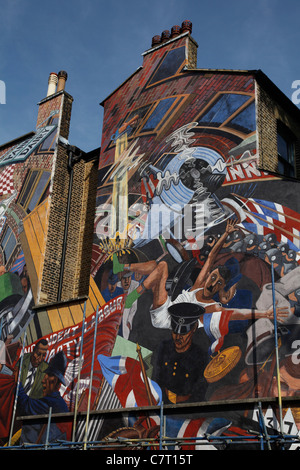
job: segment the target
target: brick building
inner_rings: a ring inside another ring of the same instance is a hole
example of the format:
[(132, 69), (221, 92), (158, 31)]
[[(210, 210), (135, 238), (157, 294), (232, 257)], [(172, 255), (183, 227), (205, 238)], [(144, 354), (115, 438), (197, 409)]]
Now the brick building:
[[(47, 97), (40, 101), (36, 130), (0, 147), (0, 180), (3, 212), (1, 238), (3, 340), (7, 342), (6, 351), (15, 351), (6, 367), (13, 367), (20, 354), (31, 353), (40, 338), (48, 341), (47, 361), (64, 351), (66, 384), (59, 390), (69, 409), (64, 418), (72, 425), (72, 439), (82, 443), (85, 438), (103, 445), (108, 435), (112, 439), (160, 439), (163, 420), (165, 436), (176, 439), (184, 450), (184, 439), (198, 436), (199, 441), (189, 448), (221, 448), (228, 437), (277, 436), (278, 430), (285, 435), (299, 432), (297, 395), (300, 388), (300, 377), (297, 371), (300, 301), (299, 253), (300, 237), (298, 185), (299, 173), (300, 110), (259, 70), (217, 70), (197, 68), (197, 44), (192, 35), (192, 23), (185, 22), (152, 38), (151, 47), (142, 54), (143, 64), (101, 103), (104, 110), (101, 148), (88, 153), (71, 145), (68, 138), (73, 98), (65, 91), (66, 73), (50, 74)], [(207, 433), (219, 436), (219, 443), (207, 442)], [(15, 436), (20, 437), (17, 425), (21, 418), (13, 416)], [(266, 416), (267, 429), (260, 423), (261, 412)], [(133, 407), (136, 411), (130, 419), (126, 412)]]

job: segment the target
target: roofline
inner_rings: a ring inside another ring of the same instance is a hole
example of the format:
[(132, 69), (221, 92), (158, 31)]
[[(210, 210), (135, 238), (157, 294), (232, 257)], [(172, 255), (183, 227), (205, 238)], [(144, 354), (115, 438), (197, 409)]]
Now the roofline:
[(283, 91), (279, 89), (265, 73), (261, 70), (257, 70), (255, 76), (258, 83), (267, 91), (268, 91), (271, 96), (275, 98), (273, 99), (284, 106), (282, 107), (288, 108), (289, 112), (297, 119), (300, 120), (300, 110)]
[(190, 32), (188, 31), (184, 31), (186, 32), (182, 33), (179, 35), (166, 41), (159, 44), (145, 51), (142, 55), (143, 56), (147, 55), (155, 51), (156, 50), (161, 48), (184, 37), (189, 36), (190, 38), (195, 44), (198, 48), (198, 45), (196, 41), (190, 36)]
[(270, 78), (260, 69), (246, 70), (224, 69), (191, 69), (185, 68), (185, 71), (191, 71), (207, 73), (225, 73), (242, 74), (246, 74), (253, 75), (255, 79), (274, 99), (274, 100), (283, 105), (283, 107), (288, 108), (291, 113), (296, 119), (300, 119), (300, 110), (282, 90), (281, 91)]
[(19, 142), (35, 135), (35, 131), (31, 131), (27, 133), (12, 140), (2, 144), (0, 144), (0, 152), (3, 148), (7, 147), (11, 147), (15, 145)]
[(253, 70), (233, 69), (222, 69), (202, 68), (190, 68), (186, 67), (185, 66), (184, 71), (191, 71), (209, 73), (226, 73), (245, 74), (249, 74), (254, 75), (257, 71), (258, 70)]
[(125, 80), (113, 91), (104, 99), (99, 104), (100, 106), (104, 106), (105, 101), (108, 99), (116, 92), (126, 83), (134, 76), (143, 69), (143, 66), (139, 66), (135, 72), (134, 72)]
[[(261, 69), (246, 70), (232, 69), (217, 69), (195, 68), (188, 68), (186, 65), (183, 69), (184, 73), (216, 73), (241, 74), (239, 75), (247, 74), (252, 75), (259, 84), (273, 97), (275, 101), (282, 104), (283, 107), (287, 108), (292, 115), (297, 119), (300, 119), (300, 110), (291, 100), (291, 99), (284, 94)], [(99, 104), (103, 107), (105, 102), (108, 99), (117, 91), (128, 81), (139, 72), (144, 68), (141, 66), (132, 74), (111, 93)]]

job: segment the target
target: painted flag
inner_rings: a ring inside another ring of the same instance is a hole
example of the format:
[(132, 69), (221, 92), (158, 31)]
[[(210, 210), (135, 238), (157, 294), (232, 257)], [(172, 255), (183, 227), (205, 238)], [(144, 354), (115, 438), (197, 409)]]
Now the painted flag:
[(211, 341), (211, 345), (209, 349), (209, 354), (212, 354), (218, 351), (222, 346), (224, 342), (224, 336), (228, 333), (229, 329), (229, 323), (231, 312), (229, 311), (224, 312), (220, 311), (219, 312), (205, 313), (203, 317), (203, 322), (205, 331)]
[[(60, 393), (67, 404), (70, 411), (74, 410), (77, 388), (78, 379), (80, 370), (79, 390), (81, 399), (79, 407), (79, 411), (86, 411), (87, 398), (89, 390), (92, 362), (94, 343), (94, 337), (96, 314), (95, 312), (84, 321), (84, 330), (82, 339), (82, 322), (42, 337), (48, 341), (48, 349), (45, 361), (48, 362), (55, 356), (57, 352), (62, 350), (65, 354), (67, 359), (67, 368), (65, 372), (65, 385), (61, 384)], [(98, 316), (97, 335), (95, 345), (95, 357), (99, 354), (111, 355), (122, 317), (124, 301), (124, 296), (123, 294), (111, 300), (104, 305), (100, 307)], [(95, 359), (92, 379), (91, 400), (91, 406), (93, 406), (98, 396), (103, 377), (101, 368)], [(25, 348), (25, 352), (31, 352), (36, 343), (33, 343)], [(80, 360), (80, 348), (83, 339), (82, 357)]]
[(26, 263), (25, 260), (25, 256), (23, 251), (22, 251), (17, 258), (14, 263), (11, 269), (9, 270), (12, 272), (19, 273), (17, 274), (21, 275), (24, 267)]
[[(185, 443), (180, 444), (180, 450), (217, 450), (212, 441), (207, 440), (205, 436), (220, 436), (229, 429), (232, 423), (228, 419), (220, 417), (203, 417), (195, 419), (184, 419), (169, 417), (166, 418), (166, 435), (173, 437), (175, 441), (177, 437), (185, 439)], [(188, 438), (192, 438), (189, 443)]]
[(158, 181), (153, 174), (150, 174), (149, 177), (144, 177), (142, 178), (141, 187), (141, 193), (143, 202), (147, 204), (148, 200), (152, 200), (155, 194)]
[(240, 201), (245, 215), (245, 219), (242, 224), (247, 229), (259, 235), (266, 235), (273, 232), (276, 236), (278, 242), (288, 243), (292, 250), (298, 251), (300, 246), (300, 221), (299, 214), (286, 206), (270, 201), (243, 197), (234, 195)]
[(162, 395), (161, 390), (157, 383), (147, 378), (151, 395), (151, 402), (150, 404), (141, 368), (139, 361), (129, 357), (119, 356), (108, 357), (101, 354), (97, 357), (99, 362), (104, 376), (118, 397), (122, 406), (125, 407), (147, 406), (151, 404), (158, 405), (161, 403)]

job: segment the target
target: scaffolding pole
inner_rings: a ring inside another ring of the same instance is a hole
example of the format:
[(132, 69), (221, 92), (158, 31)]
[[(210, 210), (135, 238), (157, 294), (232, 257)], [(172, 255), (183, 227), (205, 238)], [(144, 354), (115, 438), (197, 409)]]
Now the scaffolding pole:
[(90, 406), (91, 396), (92, 386), (93, 376), (94, 364), (95, 350), (97, 333), (97, 329), (99, 310), (99, 306), (97, 306), (96, 312), (95, 325), (93, 343), (92, 359), (91, 368), (90, 379), (89, 390), (88, 403), (86, 419), (85, 437), (84, 441), (85, 442), (84, 449), (85, 451), (87, 447), (88, 433), (89, 420), (90, 412)]
[(277, 380), (278, 396), (279, 410), (280, 430), (283, 435), (283, 427), (282, 404), (281, 385), (280, 380), (279, 359), (278, 336), (277, 316), (276, 309), (275, 283), (274, 278), (274, 265), (272, 260), (271, 264), (272, 284), (273, 311), (274, 319), (274, 331), (275, 341), (276, 363), (276, 370)]
[[(158, 406), (152, 407), (140, 407), (133, 409), (138, 413), (146, 410), (155, 409), (160, 416), (160, 426), (159, 435), (152, 438), (148, 437), (144, 438), (116, 437), (108, 439), (104, 438), (100, 440), (88, 440), (86, 436), (84, 440), (77, 441), (73, 440), (58, 440), (54, 442), (49, 442), (49, 431), (45, 444), (27, 443), (19, 445), (4, 445), (0, 450), (15, 449), (41, 449), (50, 450), (60, 448), (58, 449), (103, 450), (126, 450), (129, 448), (132, 450), (163, 450), (175, 448), (179, 450), (185, 450), (186, 448), (197, 451), (209, 444), (213, 446), (218, 450), (233, 447), (236, 451), (241, 445), (244, 449), (251, 445), (255, 447), (255, 450), (285, 450), (292, 446), (300, 446), (300, 434), (294, 435), (281, 433), (275, 429), (273, 430), (274, 434), (268, 433), (265, 422), (262, 410), (262, 400), (255, 401), (259, 411), (259, 430), (247, 429), (247, 435), (243, 434), (239, 435), (231, 434), (216, 436), (212, 434), (206, 434), (198, 436), (182, 437), (176, 436), (168, 437), (165, 427), (165, 421), (168, 410), (172, 412), (174, 407), (166, 406), (162, 403)], [(39, 415), (41, 419), (48, 420), (48, 430), (50, 430), (50, 422), (56, 419), (60, 419), (64, 413), (58, 413), (53, 416), (51, 408), (48, 415)], [(121, 414), (128, 412), (129, 409), (109, 410), (97, 410), (105, 414), (114, 414), (117, 412)], [(32, 419), (36, 420), (37, 416), (26, 418), (30, 421)], [(246, 399), (244, 403), (249, 403)], [(219, 405), (222, 403), (215, 402)], [(205, 411), (209, 414), (209, 410)]]
[[(217, 448), (220, 446), (224, 449), (224, 444), (227, 448), (231, 445), (239, 445), (248, 446), (257, 444), (260, 449), (264, 450), (264, 446), (261, 446), (261, 442), (267, 442), (266, 436), (262, 433), (253, 432), (253, 435), (243, 436), (230, 435), (224, 436), (216, 436), (210, 435), (185, 437), (172, 437), (164, 436), (161, 443), (158, 438), (112, 438), (108, 440), (90, 441), (86, 443), (83, 441), (68, 441), (59, 439), (54, 442), (47, 442), (43, 444), (25, 443), (20, 446), (10, 446), (0, 447), (0, 450), (28, 450), (32, 449), (49, 450), (60, 448), (61, 449), (84, 449), (85, 446), (90, 449), (98, 450), (121, 449), (126, 449), (129, 447), (133, 450), (151, 450), (155, 448), (159, 449), (167, 447), (183, 447), (205, 446), (209, 443)], [(285, 435), (278, 434), (267, 437), (269, 444), (274, 444), (277, 450), (284, 443), (285, 445), (300, 444), (300, 439), (298, 435)]]
[(46, 437), (45, 446), (45, 450), (47, 450), (49, 445), (50, 426), (51, 424), (52, 406), (51, 408), (50, 406), (49, 411), (48, 422), (47, 426)]
[(84, 306), (82, 324), (81, 340), (80, 349), (79, 364), (77, 382), (76, 397), (75, 402), (74, 417), (73, 426), (72, 437), (72, 441), (75, 441), (75, 436), (77, 420), (78, 405), (79, 397), (80, 377), (81, 374), (82, 360), (83, 345), (84, 335), (85, 322), (86, 314), (86, 302), (85, 300)]
[[(259, 415), (259, 419), (260, 425), (261, 426), (263, 430), (263, 434), (265, 437), (267, 444), (268, 451), (269, 450), (271, 450), (270, 441), (269, 435), (268, 435), (265, 423), (264, 417), (263, 415), (261, 402), (258, 402)], [(264, 440), (265, 439), (261, 438), (261, 450), (264, 450)]]
[(12, 421), (11, 419), (11, 424), (9, 438), (8, 444), (10, 447), (12, 437), (15, 419), (17, 403), (18, 399), (19, 390), (20, 384), (21, 372), (23, 364), (24, 352), (25, 348), (26, 336), (26, 330), (24, 333), (23, 343), (22, 347), (20, 364), (18, 373), (18, 377), (16, 391), (14, 403)]

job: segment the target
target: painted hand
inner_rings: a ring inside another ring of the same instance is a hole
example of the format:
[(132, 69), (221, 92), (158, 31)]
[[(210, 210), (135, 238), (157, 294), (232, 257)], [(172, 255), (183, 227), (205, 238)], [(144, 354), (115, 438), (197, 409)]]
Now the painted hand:
[[(282, 323), (290, 314), (290, 310), (289, 307), (276, 307), (275, 305), (276, 313), (276, 319), (280, 322)], [(273, 306), (266, 311), (264, 315), (265, 317), (270, 319), (274, 319), (274, 311)], [(276, 304), (277, 306), (277, 301)]]
[(231, 220), (230, 218), (227, 222), (226, 230), (226, 234), (227, 232), (228, 234), (236, 230), (237, 230), (237, 228), (235, 224), (235, 221)]

